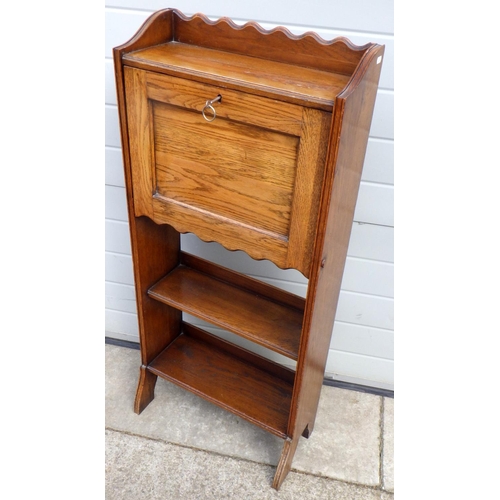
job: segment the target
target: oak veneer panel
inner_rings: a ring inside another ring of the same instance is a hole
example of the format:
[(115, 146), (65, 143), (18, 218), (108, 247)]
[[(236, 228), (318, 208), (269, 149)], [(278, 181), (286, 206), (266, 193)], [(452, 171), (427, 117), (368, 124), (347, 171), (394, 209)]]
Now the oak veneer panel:
[[(309, 276), (330, 125), (332, 117), (331, 113), (238, 92), (129, 67), (125, 67), (125, 82), (130, 111), (130, 144), (135, 215), (146, 215), (159, 224), (169, 224), (181, 233), (192, 232), (205, 241), (216, 241), (231, 250), (243, 250), (255, 259), (268, 259), (281, 268), (294, 268)], [(216, 104), (217, 118), (208, 123), (201, 114), (207, 98), (222, 95), (222, 101)]]
[[(224, 348), (225, 342), (189, 325), (184, 325), (184, 333), (176, 339), (148, 366), (148, 371), (174, 383), (235, 414), (255, 424), (280, 437), (286, 437), (286, 431), (293, 385), (292, 382), (276, 375), (273, 364), (240, 349), (241, 356), (235, 355), (236, 350), (234, 346), (229, 346), (229, 351)], [(259, 363), (251, 363), (254, 357), (259, 359)], [(195, 335), (188, 334), (191, 330)]]
[(265, 129), (227, 120), (219, 117), (209, 125), (197, 113), (156, 102), (153, 109), (157, 194), (171, 201), (194, 207), (224, 217), (288, 237), (291, 205), (295, 178), (296, 160), (299, 138)]
[(244, 289), (237, 287), (185, 266), (179, 266), (147, 291), (149, 296), (255, 342), (292, 359), (297, 359), (303, 318), (302, 311), (281, 303), (275, 302)]
[[(135, 215), (147, 215), (158, 224), (170, 224), (179, 232), (192, 232), (205, 241), (216, 241), (231, 250), (243, 250), (255, 259), (268, 259), (281, 268), (294, 268), (309, 276), (331, 118), (330, 113), (239, 92), (128, 67), (124, 67), (127, 95), (130, 135), (136, 138), (130, 141)], [(207, 98), (222, 95), (222, 101), (216, 104), (217, 118), (208, 123), (201, 114)]]
[(247, 91), (254, 92), (260, 95), (279, 95), (282, 99), (295, 101), (297, 104), (313, 106), (331, 112), (335, 97), (343, 90), (350, 76), (320, 70), (296, 66), (284, 63), (175, 42), (171, 42), (125, 54), (123, 58), (127, 65), (173, 74), (189, 75), (202, 81), (216, 81), (223, 86), (230, 85), (235, 88), (245, 85)]

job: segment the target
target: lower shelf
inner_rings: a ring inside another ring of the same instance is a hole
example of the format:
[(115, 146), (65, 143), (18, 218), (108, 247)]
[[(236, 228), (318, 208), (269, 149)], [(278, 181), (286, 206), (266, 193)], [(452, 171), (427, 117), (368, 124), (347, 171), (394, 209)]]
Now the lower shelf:
[(184, 388), (282, 438), (286, 438), (293, 386), (294, 372), (218, 338), (191, 325), (184, 323), (182, 333), (147, 367), (151, 372)]

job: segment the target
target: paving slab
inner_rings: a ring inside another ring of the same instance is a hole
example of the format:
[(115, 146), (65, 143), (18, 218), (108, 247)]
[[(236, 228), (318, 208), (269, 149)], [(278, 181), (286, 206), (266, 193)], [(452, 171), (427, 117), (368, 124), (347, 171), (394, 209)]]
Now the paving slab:
[[(106, 428), (179, 445), (186, 446), (226, 456), (274, 466), (278, 463), (283, 445), (283, 441), (238, 417), (166, 381), (158, 379), (155, 391), (155, 398), (140, 416), (132, 412), (140, 363), (139, 351), (122, 347), (106, 345)], [(380, 486), (381, 397), (368, 394), (324, 386), (322, 392), (314, 431), (308, 440), (301, 438), (292, 466), (293, 470), (368, 486)]]
[(380, 460), (380, 413), (381, 397), (359, 392), (328, 387), (323, 387), (314, 431), (309, 439), (301, 439), (293, 463), (293, 467), (298, 470), (351, 482), (374, 486), (380, 484), (379, 464)]
[(313, 500), (324, 499), (347, 500), (393, 500), (392, 494), (366, 487), (301, 473), (291, 472), (278, 492), (270, 487), (274, 472), (274, 468), (270, 466), (158, 441), (108, 430), (106, 434), (106, 484), (105, 488), (106, 500), (224, 500), (228, 499), (261, 500)]
[(383, 482), (382, 484), (384, 489), (388, 491), (394, 492), (394, 399), (388, 398), (384, 398), (383, 432)]

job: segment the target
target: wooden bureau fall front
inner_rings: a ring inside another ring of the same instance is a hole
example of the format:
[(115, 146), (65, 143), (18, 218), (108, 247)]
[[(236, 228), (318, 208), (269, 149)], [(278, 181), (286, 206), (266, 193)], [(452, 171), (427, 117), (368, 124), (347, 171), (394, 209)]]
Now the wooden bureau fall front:
[[(296, 37), (283, 27), (268, 32), (253, 22), (239, 27), (226, 17), (213, 22), (201, 14), (187, 17), (171, 8), (153, 14), (130, 41), (114, 49), (114, 56), (140, 336), (141, 366), (134, 410), (140, 414), (153, 398), (158, 375), (284, 439), (284, 447), (272, 486), (277, 490), (288, 473), (300, 436), (309, 437), (313, 429), (337, 305), (379, 78), (384, 47), (376, 44), (356, 46), (343, 37), (327, 42), (311, 32)], [(255, 259), (267, 259), (283, 269), (297, 269), (309, 280), (305, 299), (187, 253), (181, 250), (180, 234), (189, 232), (232, 250), (242, 250)], [(292, 370), (217, 337), (183, 321), (183, 311), (296, 361), (296, 370)]]

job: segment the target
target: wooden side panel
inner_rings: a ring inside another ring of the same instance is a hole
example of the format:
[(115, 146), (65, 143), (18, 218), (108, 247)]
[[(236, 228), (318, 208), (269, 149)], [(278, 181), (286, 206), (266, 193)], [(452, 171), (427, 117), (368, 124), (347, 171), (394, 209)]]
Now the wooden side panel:
[[(129, 135), (126, 95), (125, 73), (121, 58), (124, 51), (142, 48), (169, 38), (172, 34), (169, 12), (159, 12), (150, 17), (134, 37), (129, 42), (113, 50), (118, 107), (119, 113), (125, 183), (127, 190), (127, 204), (134, 272), (134, 278), (140, 341), (142, 366), (136, 398), (135, 411), (139, 413), (149, 402), (153, 396), (155, 378), (146, 373), (145, 368), (181, 331), (181, 312), (151, 299), (147, 294), (148, 288), (177, 265), (180, 259), (180, 236), (171, 226), (158, 226), (146, 217), (136, 217), (134, 205), (130, 139), (133, 145), (135, 139)], [(130, 71), (127, 76), (128, 82), (127, 87), (144, 92), (145, 86), (143, 78)], [(140, 110), (139, 116), (144, 120), (145, 112)], [(129, 87), (132, 79), (134, 84)]]
[(379, 46), (370, 51), (362, 62), (360, 70), (351, 84), (337, 100), (329, 159), (322, 200), (322, 211), (318, 229), (318, 235), (307, 297), (302, 340), (300, 350), (288, 432), (292, 437), (304, 433), (309, 436), (313, 429), (336, 310), (357, 197), (381, 66), (381, 58), (384, 48)]
[(161, 304), (147, 295), (148, 289), (156, 282), (178, 265), (180, 258), (180, 236), (171, 226), (159, 226), (146, 217), (135, 218), (131, 225), (133, 258), (141, 348), (142, 362), (145, 366), (160, 353), (180, 332), (181, 312), (171, 307)]
[(115, 60), (121, 58), (122, 54), (152, 46), (169, 41), (173, 39), (173, 25), (172, 21), (173, 13), (172, 9), (166, 9), (156, 12), (147, 18), (140, 28), (132, 38), (125, 43), (113, 49)]

